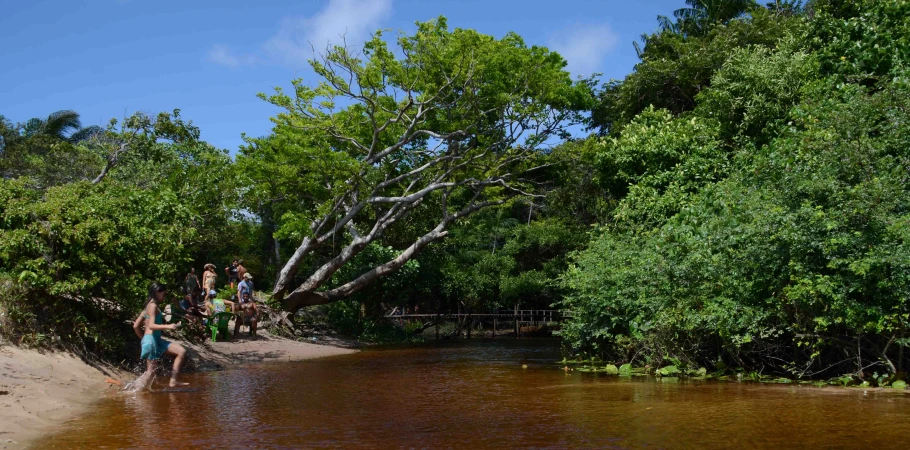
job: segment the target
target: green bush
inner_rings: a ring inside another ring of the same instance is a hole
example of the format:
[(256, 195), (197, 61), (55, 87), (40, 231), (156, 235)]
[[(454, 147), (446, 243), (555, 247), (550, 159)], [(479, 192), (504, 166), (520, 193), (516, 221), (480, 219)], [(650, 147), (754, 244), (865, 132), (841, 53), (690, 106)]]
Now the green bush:
[(745, 146), (760, 147), (766, 143), (786, 121), (789, 110), (801, 99), (804, 86), (818, 78), (817, 64), (814, 58), (805, 53), (791, 50), (795, 43), (789, 42), (782, 50), (774, 51), (761, 47), (736, 49), (711, 81), (712, 88), (699, 94), (698, 114), (718, 121), (721, 125), (721, 137), (727, 142)]
[[(712, 78), (711, 87), (701, 92), (690, 117), (646, 109), (603, 145), (598, 158), (605, 187), (620, 195), (613, 221), (593, 231), (590, 247), (574, 254), (561, 282), (568, 293), (561, 304), (576, 314), (561, 332), (574, 352), (596, 352), (608, 358), (680, 361), (687, 364), (715, 364), (807, 376), (832, 375), (868, 369), (895, 374), (902, 366), (902, 348), (910, 345), (910, 182), (910, 88), (907, 81), (906, 1), (817, 2), (818, 16), (807, 23), (809, 39), (783, 42), (774, 50), (752, 46), (736, 50)], [(688, 163), (697, 154), (706, 163)]]
[[(739, 156), (737, 169), (728, 179), (705, 187), (691, 202), (652, 233), (642, 236), (608, 231), (595, 239), (589, 249), (575, 255), (573, 268), (562, 279), (570, 293), (563, 303), (577, 314), (562, 334), (578, 349), (590, 348), (624, 357), (643, 350), (657, 356), (668, 354), (700, 363), (710, 363), (719, 349), (731, 364), (772, 367), (800, 374), (810, 365), (842, 360), (843, 350), (853, 350), (856, 337), (863, 336), (866, 355), (874, 362), (887, 359), (886, 343), (905, 336), (910, 292), (910, 255), (907, 251), (910, 196), (906, 175), (910, 162), (910, 133), (904, 125), (910, 119), (907, 89), (895, 87), (869, 97), (861, 88), (846, 86), (834, 93), (821, 87), (811, 98), (793, 110), (791, 127), (756, 154)], [(892, 345), (890, 357), (894, 359), (898, 346)]]
[(45, 191), (30, 189), (28, 179), (0, 180), (0, 276), (16, 295), (3, 295), (0, 299), (10, 318), (2, 332), (14, 340), (37, 340), (42, 334), (97, 354), (111, 356), (122, 350), (124, 336), (119, 325), (134, 317), (144, 303), (149, 282), (170, 280), (187, 258), (186, 245), (193, 240), (192, 213), (166, 191), (151, 192), (123, 185), (107, 184), (92, 185), (86, 182), (73, 183), (50, 188)]
[(910, 13), (910, 3), (906, 0), (855, 0), (847, 2), (836, 0), (818, 0), (812, 5), (816, 12), (811, 27), (807, 28), (803, 38), (819, 60), (822, 71), (828, 74), (833, 74), (846, 81), (862, 83), (867, 86), (874, 86), (877, 82), (889, 80), (892, 73), (906, 67), (910, 58), (910, 22), (906, 21)]

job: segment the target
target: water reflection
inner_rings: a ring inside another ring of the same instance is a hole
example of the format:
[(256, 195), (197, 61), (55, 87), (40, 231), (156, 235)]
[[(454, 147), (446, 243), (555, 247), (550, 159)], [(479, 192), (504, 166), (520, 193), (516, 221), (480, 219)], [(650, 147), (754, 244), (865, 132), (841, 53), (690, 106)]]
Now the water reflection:
[(191, 392), (142, 394), (104, 401), (91, 415), (68, 424), (63, 431), (38, 445), (62, 448), (141, 448), (164, 447), (238, 448), (339, 447), (584, 447), (633, 448), (898, 448), (910, 431), (910, 397), (901, 392), (853, 390), (799, 386), (609, 378), (593, 374), (565, 373), (550, 362), (560, 358), (554, 342), (504, 340), (384, 349), (306, 362), (265, 365), (214, 373), (190, 375), (188, 379), (197, 390)]

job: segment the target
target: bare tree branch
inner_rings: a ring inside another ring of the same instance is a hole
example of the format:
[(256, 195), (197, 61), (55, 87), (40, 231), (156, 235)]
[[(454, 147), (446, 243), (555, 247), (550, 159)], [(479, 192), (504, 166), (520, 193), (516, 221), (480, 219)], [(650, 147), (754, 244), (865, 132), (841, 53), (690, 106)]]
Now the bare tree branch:
[(127, 143), (121, 143), (115, 151), (110, 155), (108, 157), (105, 165), (99, 174), (93, 180), (90, 184), (97, 184), (101, 182), (107, 175), (112, 168), (117, 164), (122, 153), (126, 151), (128, 147)]

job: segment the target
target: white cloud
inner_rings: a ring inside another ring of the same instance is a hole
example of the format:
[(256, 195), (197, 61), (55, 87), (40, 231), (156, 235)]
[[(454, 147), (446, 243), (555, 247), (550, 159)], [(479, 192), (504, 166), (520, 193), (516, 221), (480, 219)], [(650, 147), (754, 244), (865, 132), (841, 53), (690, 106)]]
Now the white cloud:
[(602, 65), (607, 56), (616, 46), (618, 42), (618, 35), (606, 24), (590, 25), (574, 26), (555, 33), (548, 38), (548, 46), (562, 55), (568, 62), (567, 70), (576, 75), (588, 76), (597, 71), (602, 71)]
[(325, 49), (329, 43), (336, 44), (342, 43), (342, 37), (350, 45), (359, 45), (368, 39), (370, 34), (378, 29), (383, 21), (391, 15), (392, 0), (329, 0), (325, 7), (312, 16), (303, 16), (287, 17), (282, 20), (278, 32), (266, 42), (265, 49), (272, 57), (289, 65), (296, 66), (302, 65), (314, 55), (313, 50), (319, 52)]
[(257, 59), (254, 55), (246, 54), (238, 54), (234, 52), (226, 45), (214, 45), (209, 51), (207, 55), (207, 60), (214, 63), (231, 68), (237, 68), (243, 66), (252, 65), (256, 63)]

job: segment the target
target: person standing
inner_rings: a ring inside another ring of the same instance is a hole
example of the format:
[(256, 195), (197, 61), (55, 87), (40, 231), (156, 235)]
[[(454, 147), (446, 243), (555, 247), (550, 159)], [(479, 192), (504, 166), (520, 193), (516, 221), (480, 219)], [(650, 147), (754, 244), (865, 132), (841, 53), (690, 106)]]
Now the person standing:
[(190, 268), (190, 270), (187, 274), (184, 281), (184, 290), (185, 298), (179, 302), (180, 308), (187, 312), (186, 317), (195, 323), (202, 315), (197, 300), (198, 296), (195, 294), (201, 289), (201, 285), (194, 268)]
[(194, 298), (194, 294), (197, 289), (201, 289), (201, 285), (199, 280), (195, 272), (195, 268), (190, 268), (189, 272), (186, 276), (184, 281), (184, 285), (186, 300), (195, 305), (196, 303)]
[(204, 300), (208, 301), (210, 296), (210, 292), (214, 291), (217, 275), (215, 272), (215, 267), (212, 263), (205, 264), (205, 272), (203, 276), (203, 291), (205, 292), (205, 296)]
[(149, 386), (154, 376), (158, 362), (165, 353), (175, 357), (169, 384), (170, 387), (185, 386), (189, 383), (179, 383), (177, 379), (181, 366), (185, 358), (186, 349), (177, 343), (172, 343), (161, 338), (163, 330), (177, 330), (181, 324), (164, 324), (164, 316), (158, 305), (165, 299), (166, 289), (160, 284), (156, 282), (149, 286), (148, 296), (144, 310), (134, 322), (133, 327), (135, 333), (141, 340), (141, 352), (140, 359), (145, 359), (147, 363), (147, 369), (135, 382), (134, 387), (137, 391), (142, 390)]
[(247, 270), (243, 264), (244, 264), (244, 260), (240, 259), (238, 262), (237, 267), (237, 276), (240, 281), (244, 280), (244, 275), (248, 273)]
[(231, 264), (224, 269), (226, 274), (228, 278), (228, 282), (230, 283), (230, 287), (233, 291), (235, 285), (239, 280), (237, 272), (237, 266), (239, 265), (239, 261), (235, 259)]
[(238, 299), (243, 299), (245, 293), (249, 295), (251, 299), (253, 295), (253, 279), (252, 275), (248, 273), (244, 273), (243, 277), (243, 281), (238, 284), (238, 289), (236, 294)]

